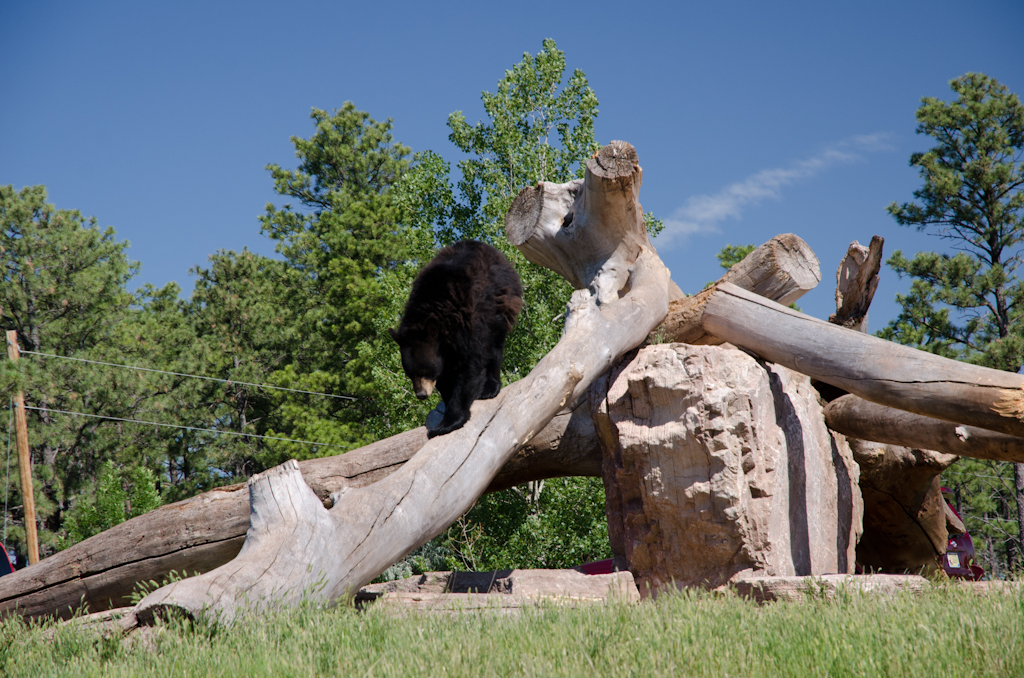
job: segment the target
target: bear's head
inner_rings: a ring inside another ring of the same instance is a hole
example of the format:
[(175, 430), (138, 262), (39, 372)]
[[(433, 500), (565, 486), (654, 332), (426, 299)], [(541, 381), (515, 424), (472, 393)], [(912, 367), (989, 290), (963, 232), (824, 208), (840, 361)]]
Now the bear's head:
[(435, 385), (443, 370), (443, 360), (438, 351), (438, 344), (436, 336), (432, 333), (413, 333), (404, 331), (400, 328), (387, 330), (391, 337), (399, 344), (403, 369), (407, 376), (411, 379), (416, 397), (422, 399), (429, 397), (433, 392)]

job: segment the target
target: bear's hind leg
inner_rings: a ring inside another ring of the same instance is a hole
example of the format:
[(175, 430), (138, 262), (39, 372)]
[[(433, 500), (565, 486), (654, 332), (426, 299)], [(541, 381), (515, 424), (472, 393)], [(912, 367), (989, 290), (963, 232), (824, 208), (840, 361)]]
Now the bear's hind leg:
[(503, 360), (503, 351), (505, 340), (505, 334), (502, 332), (496, 332), (489, 348), (489, 353), (486, 359), (485, 368), (485, 378), (483, 387), (480, 395), (480, 399), (491, 399), (495, 397), (500, 393), (501, 387), (501, 367)]

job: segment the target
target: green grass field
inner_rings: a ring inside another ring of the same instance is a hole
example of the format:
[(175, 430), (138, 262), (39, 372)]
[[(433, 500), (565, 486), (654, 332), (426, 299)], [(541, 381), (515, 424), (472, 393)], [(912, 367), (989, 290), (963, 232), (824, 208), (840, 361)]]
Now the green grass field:
[(380, 610), (306, 609), (264, 616), (229, 628), (176, 622), (150, 633), (147, 640), (103, 637), (97, 630), (64, 625), (27, 626), (19, 621), (0, 622), (0, 668), (4, 676), (322, 676), (719, 676), (927, 676), (931, 678), (1024, 676), (1024, 593), (980, 595), (950, 585), (934, 587), (920, 597), (905, 593), (893, 598), (862, 594), (841, 594), (837, 600), (757, 605), (737, 597), (690, 593), (661, 597), (656, 603), (604, 605), (572, 608), (544, 605), (513, 618), (491, 613), (402, 616)]

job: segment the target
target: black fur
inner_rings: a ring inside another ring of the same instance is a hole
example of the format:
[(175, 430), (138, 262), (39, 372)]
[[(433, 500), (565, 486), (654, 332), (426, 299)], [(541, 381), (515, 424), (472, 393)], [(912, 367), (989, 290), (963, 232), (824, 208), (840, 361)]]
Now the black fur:
[(418, 398), (429, 396), (424, 381), (434, 381), (445, 404), (445, 412), (439, 425), (427, 432), (429, 437), (445, 434), (462, 427), (470, 416), (470, 406), (476, 399), (488, 399), (497, 396), (501, 388), (500, 375), (505, 339), (522, 307), (522, 288), (518, 275), (505, 257), (495, 247), (476, 241), (461, 241), (441, 250), (435, 258), (422, 269), (415, 280), (399, 328), (389, 332), (400, 346), (404, 372), (412, 379)]

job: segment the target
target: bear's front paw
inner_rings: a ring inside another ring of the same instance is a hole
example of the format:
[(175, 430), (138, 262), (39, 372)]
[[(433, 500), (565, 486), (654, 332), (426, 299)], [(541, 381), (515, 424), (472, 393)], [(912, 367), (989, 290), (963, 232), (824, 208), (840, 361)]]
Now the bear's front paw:
[(444, 419), (434, 428), (428, 430), (427, 434), (429, 439), (437, 436), (446, 434), (461, 428), (469, 419), (468, 415), (464, 417), (449, 419)]
[(437, 436), (444, 435), (460, 428), (464, 425), (464, 422), (456, 425), (446, 425), (442, 424), (433, 429), (428, 429), (427, 434), (429, 439)]

